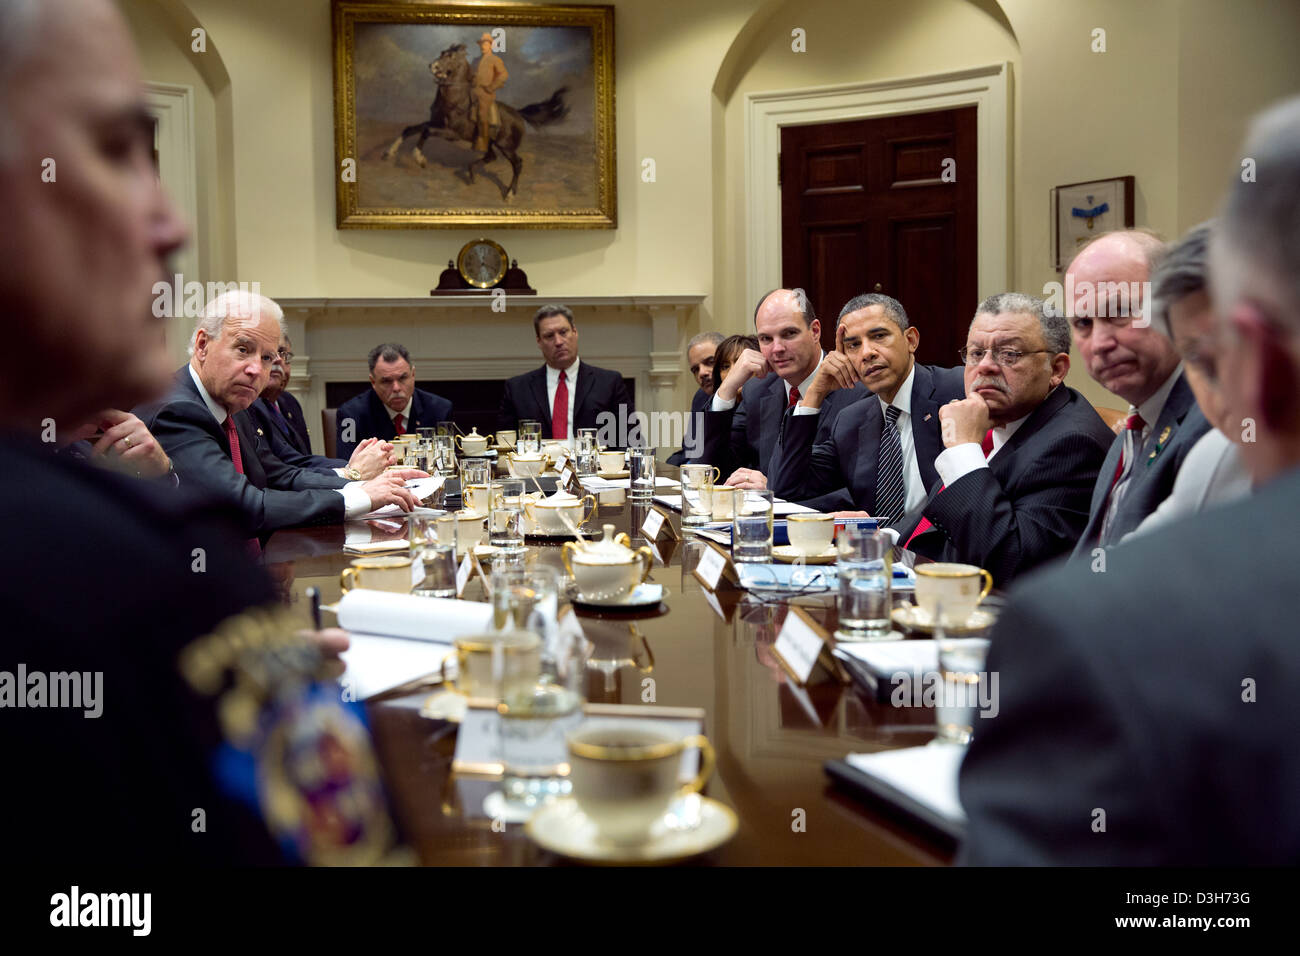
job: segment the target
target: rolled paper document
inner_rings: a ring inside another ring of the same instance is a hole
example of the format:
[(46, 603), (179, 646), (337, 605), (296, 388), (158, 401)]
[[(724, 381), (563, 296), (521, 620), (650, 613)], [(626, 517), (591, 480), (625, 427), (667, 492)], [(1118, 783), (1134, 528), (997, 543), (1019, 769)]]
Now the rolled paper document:
[(443, 598), (431, 598), (356, 588), (343, 595), (337, 606), (338, 625), (349, 632), (399, 637), (442, 643), (449, 643), (460, 635), (481, 633), (487, 630), (492, 619), (492, 610), (490, 604)]

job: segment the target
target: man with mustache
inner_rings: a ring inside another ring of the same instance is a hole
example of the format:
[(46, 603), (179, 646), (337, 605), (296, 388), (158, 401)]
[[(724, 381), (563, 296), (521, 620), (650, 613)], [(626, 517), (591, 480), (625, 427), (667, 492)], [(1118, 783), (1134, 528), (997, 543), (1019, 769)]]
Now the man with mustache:
[(1075, 342), (1092, 378), (1130, 403), (1124, 429), (1114, 439), (1093, 491), (1088, 522), (1075, 547), (1075, 556), (1088, 556), (1095, 547), (1113, 544), (1132, 531), (1168, 497), (1187, 451), (1209, 430), (1209, 422), (1199, 410), (1173, 341), (1151, 327), (1143, 309), (1150, 307), (1125, 289), (1144, 288), (1164, 244), (1152, 234), (1132, 230), (1102, 235), (1081, 250), (1066, 271), (1066, 287), (1076, 290), (1070, 322)]
[(1018, 293), (1002, 293), (985, 299), (977, 308), (964, 350), (966, 398), (950, 402), (939, 410), (944, 451), (933, 462), (943, 483), (895, 526), (902, 544), (929, 558), (979, 565), (991, 572), (996, 586), (1003, 587), (1015, 577), (1059, 555), (1070, 553), (1088, 518), (1088, 501), (1113, 435), (1088, 401), (1063, 383), (1069, 368), (1069, 329), (1064, 316), (1049, 314), (1042, 299)]
[[(939, 406), (964, 395), (962, 369), (917, 365), (913, 359), (920, 340), (919, 330), (910, 324), (902, 304), (888, 295), (874, 293), (855, 296), (842, 308), (836, 329), (837, 349), (825, 356), (811, 384), (785, 424), (772, 465), (772, 487), (777, 496), (800, 501), (846, 488), (852, 502), (845, 505), (879, 517), (885, 525), (902, 517), (908, 508), (920, 506), (928, 489), (938, 480), (933, 461), (943, 449), (939, 427)], [(826, 435), (817, 440), (823, 405), (838, 390), (858, 387), (861, 382), (877, 399), (857, 402), (842, 411)]]

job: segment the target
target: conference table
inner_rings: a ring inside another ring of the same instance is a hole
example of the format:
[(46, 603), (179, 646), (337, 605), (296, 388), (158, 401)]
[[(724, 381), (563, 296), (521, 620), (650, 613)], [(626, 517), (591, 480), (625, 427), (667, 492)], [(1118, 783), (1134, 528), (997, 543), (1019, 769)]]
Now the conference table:
[[(834, 785), (823, 770), (825, 762), (858, 753), (922, 745), (934, 737), (932, 710), (882, 705), (819, 665), (805, 688), (795, 686), (771, 648), (793, 604), (832, 632), (835, 625), (835, 601), (829, 593), (761, 600), (723, 579), (711, 593), (693, 571), (705, 543), (693, 535), (681, 535), (679, 517), (669, 514), (675, 537), (665, 528), (658, 537), (651, 579), (668, 589), (661, 606), (646, 612), (594, 613), (562, 603), (561, 614), (573, 613), (594, 650), (587, 666), (585, 693), (590, 703), (703, 709), (704, 731), (717, 751), (717, 768), (704, 793), (735, 810), (740, 827), (731, 841), (691, 862), (708, 865), (940, 865), (952, 862), (952, 841), (908, 818), (882, 802), (862, 799)], [(451, 772), (458, 724), (420, 716), (420, 708), (438, 688), (433, 684), (370, 698), (365, 706), (397, 824), (421, 863), (428, 865), (553, 865), (568, 862), (534, 845), (521, 825), (495, 826), (480, 805), (494, 782)], [(286, 600), (308, 617), (306, 589), (315, 585), (326, 605), (340, 598), (339, 574), (356, 555), (344, 552), (345, 528), (338, 525), (279, 531), (267, 542), (266, 561)], [(645, 506), (605, 493), (594, 524), (611, 523), (641, 545)], [(559, 543), (529, 539), (536, 561), (562, 569)], [(466, 585), (464, 599), (485, 600), (478, 577)], [(375, 534), (400, 534), (393, 522), (377, 524)]]

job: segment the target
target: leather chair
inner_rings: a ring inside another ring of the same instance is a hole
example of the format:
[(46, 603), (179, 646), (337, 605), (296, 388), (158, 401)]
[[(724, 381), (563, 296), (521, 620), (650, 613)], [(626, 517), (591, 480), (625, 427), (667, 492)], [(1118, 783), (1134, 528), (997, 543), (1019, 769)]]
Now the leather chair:
[(1095, 407), (1099, 415), (1110, 429), (1118, 435), (1123, 428), (1128, 415), (1128, 411), (1101, 407)]
[(324, 408), (321, 413), (324, 450), (325, 457), (332, 458), (337, 458), (337, 408)]

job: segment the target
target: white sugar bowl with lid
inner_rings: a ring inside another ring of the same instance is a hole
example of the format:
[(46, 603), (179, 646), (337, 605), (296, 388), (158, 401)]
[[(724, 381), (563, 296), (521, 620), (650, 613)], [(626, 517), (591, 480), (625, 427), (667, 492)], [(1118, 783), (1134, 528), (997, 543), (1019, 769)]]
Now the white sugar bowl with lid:
[(492, 435), (480, 436), (475, 427), (469, 434), (456, 436), (457, 443), (463, 455), (471, 457), (485, 455)]
[(525, 501), (524, 508), (526, 518), (537, 531), (544, 534), (573, 534), (575, 528), (580, 528), (585, 522), (584, 516), (588, 502), (592, 504), (592, 515), (595, 515), (595, 497), (587, 494), (580, 499), (560, 488), (553, 495), (536, 500), (530, 499)]
[(624, 597), (649, 577), (653, 559), (651, 550), (645, 545), (633, 551), (630, 539), (626, 533), (615, 534), (615, 525), (604, 524), (602, 537), (599, 541), (581, 543), (566, 542), (562, 551), (562, 558), (566, 569), (584, 598), (600, 600), (612, 600)]

